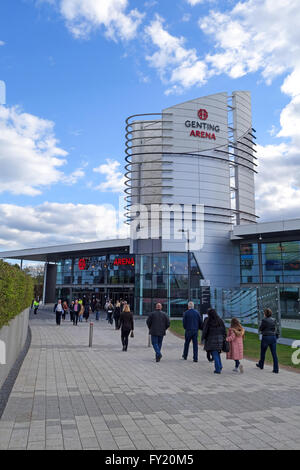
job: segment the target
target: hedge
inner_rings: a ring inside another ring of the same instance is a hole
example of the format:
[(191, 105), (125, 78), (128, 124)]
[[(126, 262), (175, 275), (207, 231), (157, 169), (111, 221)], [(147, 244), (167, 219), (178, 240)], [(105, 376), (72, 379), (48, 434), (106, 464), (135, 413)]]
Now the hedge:
[(0, 261), (0, 330), (3, 325), (7, 325), (11, 320), (31, 305), (34, 293), (34, 283), (32, 278), (28, 275), (21, 271), (19, 267), (11, 265), (1, 260)]

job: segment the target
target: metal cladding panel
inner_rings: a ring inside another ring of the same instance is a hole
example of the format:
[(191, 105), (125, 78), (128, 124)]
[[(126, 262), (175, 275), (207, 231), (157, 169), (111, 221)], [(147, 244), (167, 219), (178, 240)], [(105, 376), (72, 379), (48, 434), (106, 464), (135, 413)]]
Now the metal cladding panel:
[[(172, 152), (177, 153), (197, 153), (212, 149), (219, 145), (226, 145), (227, 141), (227, 127), (228, 123), (227, 112), (227, 93), (220, 93), (208, 96), (185, 102), (163, 110), (163, 120), (172, 121), (171, 125), (167, 125), (172, 129), (168, 133), (172, 138), (170, 141), (170, 148)], [(219, 126), (218, 130), (214, 131), (206, 128), (209, 126)], [(189, 134), (193, 131), (200, 131), (200, 137)], [(214, 134), (215, 139), (206, 137), (206, 132)], [(205, 137), (201, 137), (201, 132), (205, 132)]]
[[(251, 103), (251, 99), (250, 92), (244, 91), (237, 91), (233, 93), (232, 103), (233, 107), (233, 124), (235, 140), (239, 142), (235, 150), (236, 160), (238, 162), (243, 162), (245, 166), (238, 166), (236, 170), (237, 204), (237, 209), (243, 212), (247, 212), (251, 214), (255, 214), (255, 193), (253, 165), (255, 161), (254, 156), (254, 148), (253, 139), (250, 133), (253, 133), (252, 126)], [(256, 217), (248, 215), (246, 220), (244, 220), (242, 215), (239, 220), (241, 224), (251, 221), (256, 222)]]
[[(228, 141), (228, 126), (227, 93), (219, 93), (214, 95), (198, 98), (163, 110), (163, 121), (165, 116), (172, 122), (169, 126), (168, 134), (172, 136), (168, 149), (173, 155), (164, 154), (163, 160), (172, 160), (172, 176), (174, 184), (171, 192), (172, 196), (163, 196), (163, 202), (166, 203), (215, 205), (230, 209), (230, 180), (228, 160), (214, 151), (216, 147), (226, 148)], [(214, 179), (215, 175), (219, 178), (218, 182)], [(195, 154), (192, 158), (188, 153)], [(209, 182), (205, 182), (209, 176)]]

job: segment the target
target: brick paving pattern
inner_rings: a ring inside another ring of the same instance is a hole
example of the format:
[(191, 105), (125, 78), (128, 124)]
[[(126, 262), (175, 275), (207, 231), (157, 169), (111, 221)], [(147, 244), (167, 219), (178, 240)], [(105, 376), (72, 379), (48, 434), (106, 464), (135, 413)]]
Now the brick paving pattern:
[(135, 338), (129, 340), (128, 352), (122, 352), (119, 331), (115, 331), (104, 319), (94, 323), (94, 348), (88, 348), (89, 324), (83, 323), (76, 327), (67, 321), (57, 328), (54, 315), (40, 311), (38, 317), (31, 319), (32, 343), (21, 369), (0, 422), (0, 449), (91, 449), (118, 450), (151, 449), (155, 450), (180, 449), (300, 449), (300, 375), (282, 369), (277, 376), (269, 365), (261, 372), (251, 361), (244, 361), (245, 374), (233, 374), (233, 361), (227, 361), (222, 354), (224, 368), (221, 375), (213, 374), (214, 365), (207, 362), (205, 353), (199, 348), (199, 363), (193, 363), (191, 350), (187, 361), (181, 361), (183, 341), (168, 332), (163, 345), (163, 357), (160, 363), (155, 362), (153, 349), (147, 347), (148, 335), (144, 318), (135, 322)]

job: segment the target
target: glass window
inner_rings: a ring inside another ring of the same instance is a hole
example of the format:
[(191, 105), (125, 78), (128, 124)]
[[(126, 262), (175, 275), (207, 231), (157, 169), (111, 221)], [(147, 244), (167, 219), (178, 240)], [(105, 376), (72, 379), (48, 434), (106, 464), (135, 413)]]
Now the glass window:
[(171, 253), (170, 256), (170, 274), (187, 274), (188, 270), (188, 260), (187, 253)]
[(258, 247), (258, 243), (241, 243), (240, 248), (240, 256), (241, 278), (241, 283), (250, 283), (259, 282), (259, 266)]

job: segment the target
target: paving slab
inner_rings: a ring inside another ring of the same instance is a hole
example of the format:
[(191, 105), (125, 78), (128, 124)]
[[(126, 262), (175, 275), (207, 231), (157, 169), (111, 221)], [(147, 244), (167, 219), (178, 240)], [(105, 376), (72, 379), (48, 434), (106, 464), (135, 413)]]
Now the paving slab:
[(272, 368), (267, 365), (264, 371), (258, 370), (253, 362), (244, 360), (244, 374), (234, 374), (232, 361), (227, 361), (223, 355), (223, 370), (220, 376), (213, 375), (213, 365), (207, 362), (205, 354), (200, 347), (198, 364), (193, 363), (191, 353), (187, 361), (181, 361), (183, 341), (169, 332), (164, 339), (161, 363), (155, 363), (153, 349), (148, 347), (148, 332), (143, 318), (135, 321), (135, 337), (129, 340), (128, 352), (122, 352), (120, 332), (111, 327), (104, 319), (94, 323), (93, 348), (88, 348), (89, 332), (89, 323), (82, 323), (75, 327), (68, 321), (63, 322), (60, 327), (56, 326), (54, 315), (40, 310), (38, 316), (30, 320), (32, 336), (31, 346), (20, 370), (0, 422), (0, 449), (97, 449), (114, 450), (145, 449), (159, 450), (176, 449), (300, 449), (300, 374), (281, 369), (278, 375), (272, 374)]

